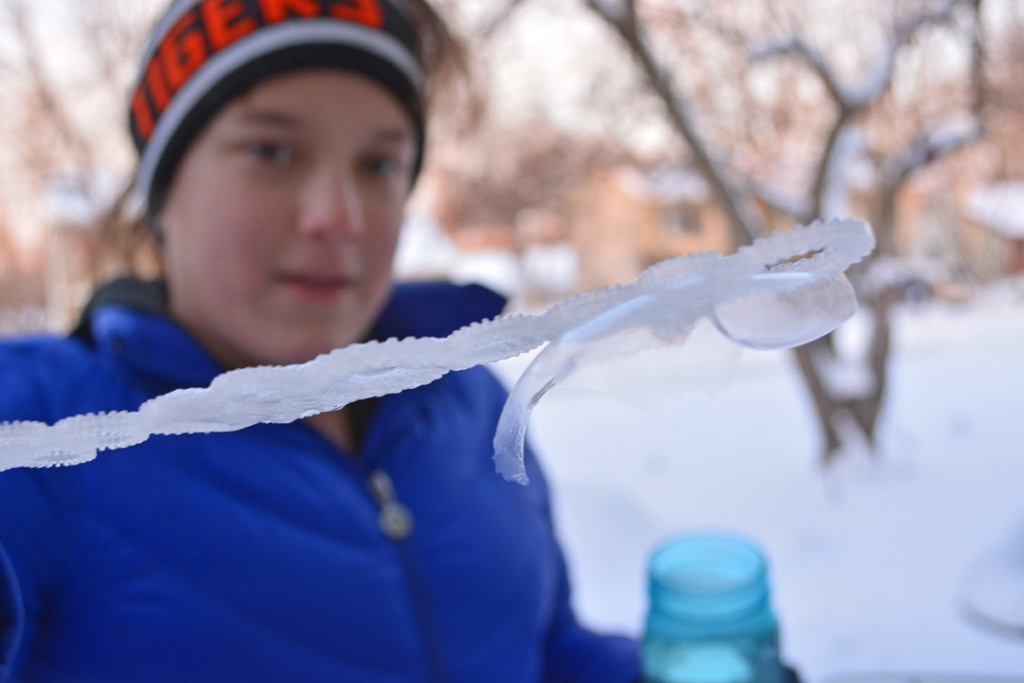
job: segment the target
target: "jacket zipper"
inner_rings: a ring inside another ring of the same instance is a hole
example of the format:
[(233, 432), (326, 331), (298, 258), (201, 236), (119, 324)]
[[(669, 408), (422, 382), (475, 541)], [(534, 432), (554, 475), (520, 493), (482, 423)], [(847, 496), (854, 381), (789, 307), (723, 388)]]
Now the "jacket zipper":
[(433, 617), (428, 591), (412, 548), (408, 542), (415, 525), (411, 511), (396, 498), (392, 478), (383, 469), (372, 469), (367, 476), (367, 487), (378, 508), (378, 524), (383, 534), (395, 543), (409, 586), (415, 614), (422, 635), (430, 666), (431, 680), (435, 683), (443, 683), (447, 680), (439, 639)]
[(378, 507), (378, 525), (384, 535), (397, 543), (404, 542), (411, 534), (414, 527), (414, 520), (408, 508), (397, 500), (391, 478), (385, 471), (377, 469), (371, 471), (367, 478), (367, 486)]

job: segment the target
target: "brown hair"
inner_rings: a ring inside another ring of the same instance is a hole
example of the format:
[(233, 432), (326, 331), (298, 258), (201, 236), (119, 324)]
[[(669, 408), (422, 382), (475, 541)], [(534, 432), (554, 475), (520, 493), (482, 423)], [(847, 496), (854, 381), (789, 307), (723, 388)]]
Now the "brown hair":
[(461, 39), (455, 36), (446, 20), (425, 0), (406, 0), (408, 7), (414, 18), (420, 38), (419, 54), (417, 56), (427, 75), (427, 84), (426, 88), (428, 111), (437, 105), (440, 95), (449, 93), (457, 84), (468, 84), (469, 78), (468, 58), (465, 46)]

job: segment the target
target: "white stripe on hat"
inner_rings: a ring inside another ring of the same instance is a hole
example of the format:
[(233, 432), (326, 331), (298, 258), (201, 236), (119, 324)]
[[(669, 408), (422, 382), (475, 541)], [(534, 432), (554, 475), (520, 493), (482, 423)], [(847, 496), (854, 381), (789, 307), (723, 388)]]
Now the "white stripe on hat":
[[(421, 90), (424, 83), (424, 75), (415, 58), (401, 41), (389, 34), (359, 24), (322, 18), (282, 22), (264, 26), (214, 54), (196, 70), (173, 96), (167, 107), (160, 115), (152, 134), (146, 143), (139, 162), (135, 188), (141, 197), (148, 197), (156, 168), (170, 139), (193, 107), (223, 78), (240, 66), (259, 57), (287, 47), (317, 44), (325, 44), (354, 47), (379, 57), (396, 67), (410, 82), (416, 90)], [(173, 8), (167, 19), (173, 14), (178, 18), (195, 3), (185, 2)], [(152, 47), (147, 53), (146, 64), (152, 55)]]

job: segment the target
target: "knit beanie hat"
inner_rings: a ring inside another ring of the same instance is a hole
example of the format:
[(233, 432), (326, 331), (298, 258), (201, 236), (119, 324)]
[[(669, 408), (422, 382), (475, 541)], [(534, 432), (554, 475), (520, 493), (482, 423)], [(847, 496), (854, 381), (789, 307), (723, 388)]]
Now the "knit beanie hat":
[(160, 209), (174, 172), (193, 138), (223, 105), (258, 82), (291, 70), (315, 67), (331, 67), (356, 72), (375, 81), (393, 95), (408, 114), (420, 139), (413, 177), (421, 164), (425, 134), (423, 94), (424, 75), (418, 59), (418, 36), (412, 19), (402, 0), (175, 0), (155, 28), (143, 56), (137, 81), (131, 93), (129, 119), (131, 134), (140, 158), (134, 187), (144, 201), (150, 220)]

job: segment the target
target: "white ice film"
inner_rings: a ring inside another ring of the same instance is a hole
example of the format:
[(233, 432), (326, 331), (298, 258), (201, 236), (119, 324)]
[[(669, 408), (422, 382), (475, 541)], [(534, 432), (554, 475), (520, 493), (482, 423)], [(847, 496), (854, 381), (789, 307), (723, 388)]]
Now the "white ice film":
[(394, 393), (432, 382), (449, 372), (517, 356), (547, 343), (515, 385), (501, 415), (494, 441), (496, 469), (508, 480), (527, 483), (522, 450), (530, 411), (547, 390), (587, 364), (657, 346), (683, 343), (699, 319), (709, 319), (729, 339), (747, 348), (784, 348), (798, 345), (828, 333), (853, 314), (857, 302), (843, 272), (870, 252), (875, 242), (868, 225), (859, 219), (837, 219), (801, 227), (760, 240), (730, 256), (705, 253), (675, 257), (648, 268), (634, 282), (570, 298), (537, 315), (508, 315), (464, 327), (444, 338), (411, 338), (353, 345), (330, 352), (304, 364), (248, 368), (227, 372), (215, 378), (209, 387), (178, 390), (145, 402), (138, 411), (77, 415), (50, 425), (38, 422), (17, 422), (0, 425), (0, 469), (78, 464), (95, 458), (97, 451), (136, 445), (153, 435), (232, 431), (262, 422), (281, 423), (340, 408), (357, 400)]

